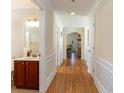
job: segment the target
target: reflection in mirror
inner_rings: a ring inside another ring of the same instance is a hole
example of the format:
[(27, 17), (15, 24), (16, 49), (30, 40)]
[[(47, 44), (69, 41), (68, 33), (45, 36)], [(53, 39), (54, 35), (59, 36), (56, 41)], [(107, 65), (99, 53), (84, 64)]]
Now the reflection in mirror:
[(34, 57), (35, 55), (33, 54), (39, 54), (39, 36), (40, 38), (39, 34), (40, 36), (39, 27), (39, 22), (37, 18), (33, 18), (35, 19), (30, 19), (26, 20), (26, 24), (25, 39), (25, 47), (27, 52), (27, 56), (31, 56), (31, 53)]

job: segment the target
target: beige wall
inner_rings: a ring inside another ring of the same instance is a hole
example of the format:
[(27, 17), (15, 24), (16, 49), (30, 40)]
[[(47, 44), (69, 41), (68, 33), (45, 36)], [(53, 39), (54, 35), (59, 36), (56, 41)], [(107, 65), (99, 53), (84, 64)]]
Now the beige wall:
[(23, 20), (13, 20), (12, 23), (11, 39), (11, 52), (12, 58), (23, 56), (24, 42), (24, 25), (22, 21)]
[(38, 9), (13, 9), (12, 11), (11, 26), (11, 54), (13, 58), (17, 57), (24, 56), (25, 39), (25, 29), (26, 31), (25, 26), (25, 21), (27, 18), (31, 18), (38, 17), (39, 14)]
[(46, 36), (45, 41), (46, 39), (46, 45), (45, 43), (46, 47), (46, 56), (48, 56), (52, 53), (54, 52), (54, 37), (53, 24), (53, 12), (51, 8), (48, 8), (46, 12)]
[(96, 20), (94, 21), (96, 21), (95, 24), (95, 56), (105, 60), (111, 63), (114, 63), (112, 62), (113, 60), (113, 11), (112, 0), (103, 0), (103, 1), (98, 9), (95, 15)]

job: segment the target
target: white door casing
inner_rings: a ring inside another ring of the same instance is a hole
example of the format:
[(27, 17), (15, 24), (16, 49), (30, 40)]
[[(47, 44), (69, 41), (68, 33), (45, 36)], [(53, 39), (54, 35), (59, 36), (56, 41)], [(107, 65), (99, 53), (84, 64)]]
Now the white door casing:
[(89, 33), (88, 38), (89, 41), (88, 42), (87, 57), (88, 67), (88, 72), (92, 74), (93, 74), (94, 70), (92, 69), (93, 67), (93, 63), (92, 65), (94, 53), (95, 44), (94, 41), (95, 41), (94, 34), (95, 36), (94, 32), (95, 34), (95, 22), (94, 18), (91, 20), (90, 27), (88, 35)]
[(71, 28), (71, 30), (69, 31), (64, 30), (63, 33), (63, 52), (64, 56), (63, 54), (64, 57), (62, 58), (66, 59), (66, 52), (67, 38), (68, 34), (75, 33), (79, 33), (81, 36), (81, 59), (85, 59), (85, 52), (84, 54), (85, 50), (85, 39), (84, 28), (80, 28), (84, 30), (82, 31), (77, 31), (74, 29), (81, 29), (79, 28)]

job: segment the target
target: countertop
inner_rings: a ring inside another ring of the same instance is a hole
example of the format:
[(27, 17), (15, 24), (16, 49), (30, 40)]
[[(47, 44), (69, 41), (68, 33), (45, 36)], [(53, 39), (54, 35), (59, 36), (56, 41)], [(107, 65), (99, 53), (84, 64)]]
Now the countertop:
[(15, 61), (39, 61), (39, 57), (21, 57), (13, 59)]

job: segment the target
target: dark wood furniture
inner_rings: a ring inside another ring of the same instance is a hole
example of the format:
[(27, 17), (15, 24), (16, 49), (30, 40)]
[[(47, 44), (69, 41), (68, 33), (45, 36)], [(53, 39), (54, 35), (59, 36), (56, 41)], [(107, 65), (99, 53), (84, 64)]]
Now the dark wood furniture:
[(17, 88), (22, 88), (35, 89), (39, 89), (39, 61), (25, 61), (15, 60), (14, 63), (14, 83)]
[(71, 48), (67, 48), (66, 50), (66, 54), (67, 58), (70, 58), (71, 54)]
[(81, 47), (78, 47), (77, 50), (77, 54), (80, 59), (81, 57)]

